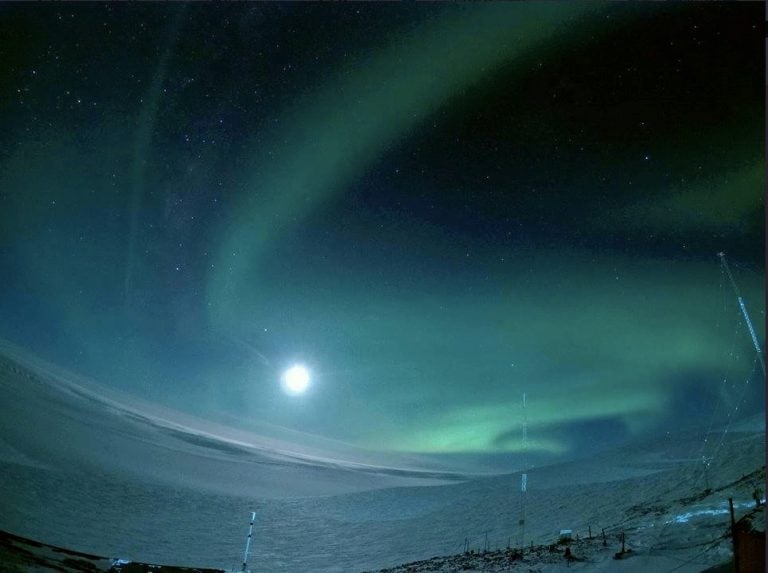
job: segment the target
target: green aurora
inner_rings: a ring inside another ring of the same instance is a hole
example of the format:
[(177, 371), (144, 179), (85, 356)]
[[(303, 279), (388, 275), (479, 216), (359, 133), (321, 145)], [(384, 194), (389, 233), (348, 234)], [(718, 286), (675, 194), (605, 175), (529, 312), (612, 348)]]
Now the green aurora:
[[(405, 7), (407, 18), (387, 6), (330, 7), (220, 6), (214, 16), (194, 6), (72, 7), (76, 15), (57, 27), (57, 8), (44, 5), (18, 29), (53, 29), (48, 39), (30, 32), (26, 54), (15, 56), (6, 76), (15, 93), (4, 97), (7, 132), (0, 161), (2, 274), (10, 278), (0, 291), (0, 335), (88, 377), (211, 418), (270, 423), (375, 450), (458, 455), (520, 453), (524, 417), (532, 456), (572, 455), (599, 443), (709, 420), (718, 404), (752, 413), (763, 408), (751, 342), (715, 253), (727, 251), (760, 339), (764, 341), (763, 192), (765, 185), (760, 63), (762, 41), (751, 26), (756, 6), (661, 6), (570, 3), (500, 3)], [(279, 388), (280, 371), (298, 360), (314, 373), (309, 393), (286, 397)], [(620, 53), (622, 37), (648, 33), (647, 54)], [(731, 56), (709, 57), (732, 38), (748, 38)], [(339, 17), (350, 18), (341, 32), (330, 32)], [(133, 57), (122, 46), (145, 42)]]

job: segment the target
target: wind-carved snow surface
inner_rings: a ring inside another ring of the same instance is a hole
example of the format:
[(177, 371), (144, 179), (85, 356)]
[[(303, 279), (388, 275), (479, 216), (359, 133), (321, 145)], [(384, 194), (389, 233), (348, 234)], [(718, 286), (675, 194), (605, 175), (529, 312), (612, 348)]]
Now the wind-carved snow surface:
[[(195, 425), (197, 421), (178, 415), (172, 421), (156, 412), (121, 405), (118, 400), (85, 389), (39, 363), (6, 355), (0, 363), (0, 529), (52, 544), (133, 561), (231, 569), (239, 565), (251, 510), (257, 511), (250, 562), (253, 572), (350, 572), (394, 567), (398, 564), (460, 553), (467, 538), (473, 549), (482, 549), (487, 535), (490, 550), (519, 544), (519, 474), (467, 479), (414, 464), (404, 465), (314, 448), (297, 448), (283, 441)], [(585, 537), (590, 525), (595, 536), (605, 529), (608, 546), (569, 567), (608, 571), (698, 571), (729, 558), (730, 543), (719, 539), (727, 529), (729, 516), (716, 511), (733, 496), (740, 514), (748, 511), (752, 491), (764, 481), (765, 429), (742, 424), (725, 435), (722, 451), (712, 462), (708, 477), (713, 491), (705, 496), (702, 469), (693, 456), (701, 444), (701, 435), (675, 436), (617, 449), (589, 459), (529, 470), (524, 544), (551, 545), (562, 528)], [(522, 570), (555, 571), (567, 565), (554, 553), (549, 563), (526, 561)], [(632, 558), (613, 560), (620, 533), (625, 531)]]

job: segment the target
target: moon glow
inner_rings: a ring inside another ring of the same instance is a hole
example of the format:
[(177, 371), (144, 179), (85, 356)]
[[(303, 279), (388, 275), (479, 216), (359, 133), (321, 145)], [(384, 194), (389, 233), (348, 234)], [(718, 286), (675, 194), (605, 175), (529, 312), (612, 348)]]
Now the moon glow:
[(302, 365), (295, 365), (285, 371), (282, 377), (282, 385), (285, 392), (291, 395), (296, 395), (304, 393), (308, 388), (310, 381), (310, 375), (308, 370)]

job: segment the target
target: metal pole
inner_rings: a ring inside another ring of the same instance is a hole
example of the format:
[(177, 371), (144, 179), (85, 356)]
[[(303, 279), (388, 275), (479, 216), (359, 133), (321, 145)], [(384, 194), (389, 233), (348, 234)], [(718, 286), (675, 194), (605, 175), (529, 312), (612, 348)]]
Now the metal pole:
[(729, 505), (731, 525), (732, 540), (733, 544), (734, 564), (734, 569), (736, 572), (740, 572), (739, 563), (739, 559), (737, 543), (737, 537), (735, 515), (734, 516), (733, 498), (729, 496)]
[(727, 275), (737, 297), (739, 306), (746, 323), (763, 372), (764, 379), (766, 375), (766, 369), (762, 349), (759, 342), (751, 320), (749, 316), (743, 299), (730, 269), (724, 252), (719, 252), (718, 255), (724, 270)]
[(739, 305), (748, 327), (752, 341), (762, 368), (764, 376), (765, 378), (766, 370), (762, 350), (760, 346), (751, 320), (748, 314), (742, 297), (738, 298)]
[(242, 567), (242, 571), (245, 572), (247, 571), (247, 562), (252, 535), (253, 527), (256, 513), (252, 511), (249, 529), (244, 553), (244, 557)]
[[(527, 471), (521, 474), (521, 507), (519, 524), (521, 528), (520, 539), (520, 545), (521, 555), (524, 551), (525, 523), (525, 500), (527, 489)], [(523, 393), (522, 399), (523, 415), (523, 431), (522, 435), (523, 457), (523, 463), (524, 469), (527, 469), (527, 423), (526, 400), (526, 393)]]

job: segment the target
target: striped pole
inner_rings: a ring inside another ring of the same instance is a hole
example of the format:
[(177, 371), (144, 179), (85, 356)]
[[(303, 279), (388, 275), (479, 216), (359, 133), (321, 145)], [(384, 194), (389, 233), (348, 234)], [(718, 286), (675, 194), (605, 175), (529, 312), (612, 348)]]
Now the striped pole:
[(251, 512), (251, 518), (250, 522), (249, 531), (247, 538), (242, 567), (242, 572), (247, 572), (247, 562), (252, 535), (253, 527), (255, 519), (255, 512)]

